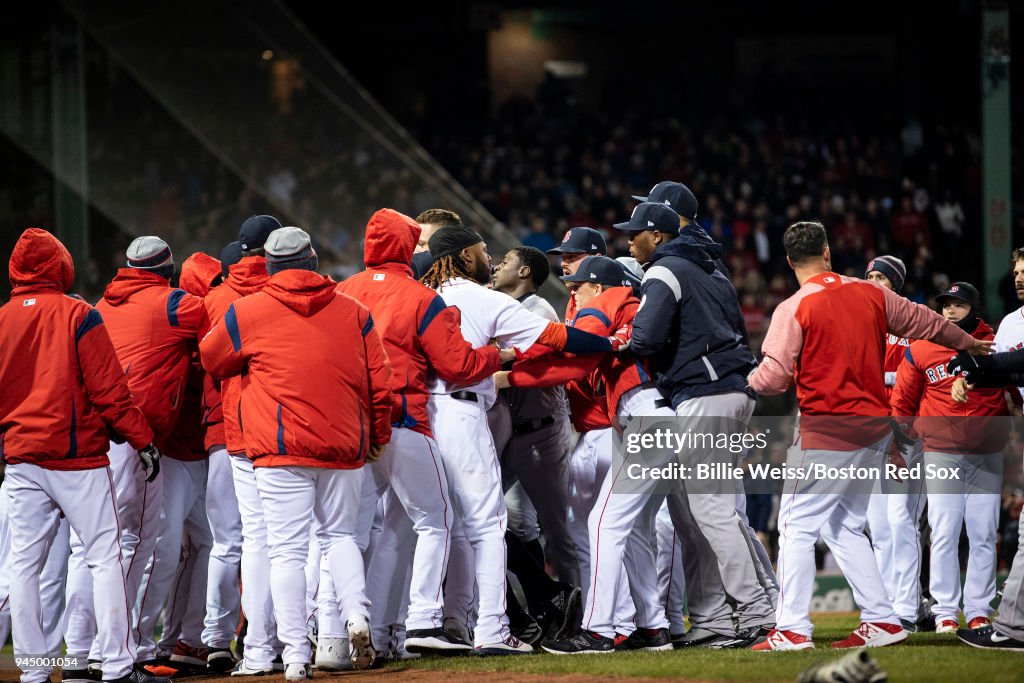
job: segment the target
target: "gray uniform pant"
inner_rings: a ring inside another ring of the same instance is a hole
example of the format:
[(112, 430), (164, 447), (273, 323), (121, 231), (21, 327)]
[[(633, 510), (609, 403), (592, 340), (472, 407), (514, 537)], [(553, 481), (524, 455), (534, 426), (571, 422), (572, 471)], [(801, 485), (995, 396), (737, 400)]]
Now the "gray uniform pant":
[(1020, 527), (1020, 542), (1012, 564), (1010, 572), (1004, 584), (1002, 592), (1002, 598), (998, 608), (998, 616), (994, 621), (995, 628), (1000, 633), (1018, 640), (1024, 640), (1024, 523)]

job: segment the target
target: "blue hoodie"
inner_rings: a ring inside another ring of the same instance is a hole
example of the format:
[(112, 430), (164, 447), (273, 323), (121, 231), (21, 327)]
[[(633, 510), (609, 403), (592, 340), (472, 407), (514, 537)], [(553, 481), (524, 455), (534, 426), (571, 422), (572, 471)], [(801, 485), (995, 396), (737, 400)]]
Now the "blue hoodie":
[(650, 356), (658, 387), (675, 408), (682, 402), (695, 397), (743, 391), (754, 397), (746, 382), (746, 376), (757, 365), (748, 345), (748, 337), (736, 293), (729, 278), (720, 269), (721, 246), (705, 235), (707, 242), (685, 234), (657, 248), (645, 268), (645, 275), (641, 288), (641, 303), (633, 323), (631, 350), (637, 356)]

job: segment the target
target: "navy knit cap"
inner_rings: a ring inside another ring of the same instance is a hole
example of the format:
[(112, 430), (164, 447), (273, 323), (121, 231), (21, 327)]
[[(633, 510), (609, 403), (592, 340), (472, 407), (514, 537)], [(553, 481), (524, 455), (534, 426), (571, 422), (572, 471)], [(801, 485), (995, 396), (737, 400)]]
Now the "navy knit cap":
[(905, 282), (906, 274), (906, 267), (902, 260), (894, 256), (888, 255), (883, 255), (876, 258), (869, 262), (866, 268), (865, 275), (875, 271), (879, 272), (887, 277), (892, 284), (895, 291), (900, 292)]

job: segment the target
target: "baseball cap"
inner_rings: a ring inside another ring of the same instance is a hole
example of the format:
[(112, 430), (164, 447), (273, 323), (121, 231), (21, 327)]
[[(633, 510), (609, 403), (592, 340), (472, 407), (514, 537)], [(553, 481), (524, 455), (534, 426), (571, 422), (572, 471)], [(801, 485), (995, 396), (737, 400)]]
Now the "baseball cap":
[(632, 198), (639, 201), (665, 204), (673, 209), (681, 216), (691, 220), (696, 220), (698, 209), (698, 203), (696, 197), (688, 187), (681, 183), (670, 181), (661, 181), (654, 186), (647, 197), (633, 195)]
[(632, 286), (636, 279), (621, 263), (609, 257), (600, 255), (592, 255), (584, 258), (575, 274), (559, 277), (564, 282), (589, 282), (609, 286)]
[(239, 262), (242, 257), (242, 251), (240, 241), (233, 241), (224, 247), (220, 253), (220, 258), (222, 273), (225, 278), (228, 276), (230, 266)]
[(244, 221), (239, 231), (239, 241), (242, 251), (249, 251), (263, 247), (271, 233), (282, 227), (279, 221), (271, 215), (254, 215)]
[(977, 289), (969, 283), (965, 282), (954, 282), (949, 287), (936, 297), (936, 302), (940, 305), (944, 304), (947, 299), (954, 299), (962, 301), (970, 305), (973, 309), (977, 310), (980, 302), (980, 295)]
[(154, 236), (142, 236), (133, 240), (126, 251), (127, 261), (127, 266), (131, 268), (150, 270), (155, 270), (167, 267), (173, 268), (174, 262), (170, 246), (161, 238)]
[(547, 250), (546, 254), (561, 254), (565, 253), (572, 254), (578, 253), (603, 254), (607, 252), (607, 246), (604, 237), (598, 230), (587, 227), (573, 227), (566, 231), (561, 244), (557, 247)]
[(614, 224), (615, 228), (628, 232), (641, 232), (649, 230), (656, 230), (667, 233), (678, 233), (680, 225), (680, 215), (666, 204), (650, 202), (643, 202), (635, 207), (629, 221)]

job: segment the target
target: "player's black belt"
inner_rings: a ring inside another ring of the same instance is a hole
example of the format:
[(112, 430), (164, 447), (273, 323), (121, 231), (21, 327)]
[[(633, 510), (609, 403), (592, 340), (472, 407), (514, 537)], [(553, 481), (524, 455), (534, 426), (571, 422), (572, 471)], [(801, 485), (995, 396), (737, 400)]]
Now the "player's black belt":
[(655, 408), (670, 408), (671, 404), (670, 400), (663, 398), (659, 398), (654, 403)]
[(557, 422), (554, 417), (550, 416), (531, 420), (524, 420), (513, 422), (512, 431), (513, 435), (520, 435), (532, 433), (553, 425)]
[(450, 397), (454, 399), (474, 402), (478, 402), (478, 395), (474, 392), (463, 390), (450, 393)]

